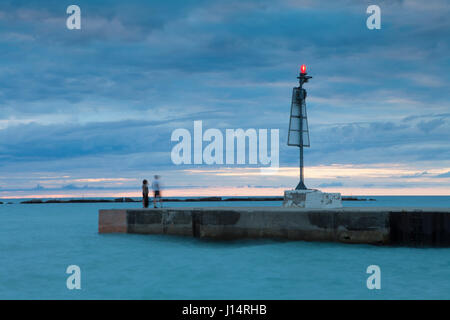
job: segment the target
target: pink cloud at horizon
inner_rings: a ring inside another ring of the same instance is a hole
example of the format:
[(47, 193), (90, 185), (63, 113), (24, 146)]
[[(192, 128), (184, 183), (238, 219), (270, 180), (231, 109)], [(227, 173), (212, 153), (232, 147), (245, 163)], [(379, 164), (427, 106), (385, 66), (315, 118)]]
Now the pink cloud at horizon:
[[(163, 197), (197, 197), (220, 196), (230, 197), (241, 196), (283, 196), (285, 188), (259, 188), (243, 187), (241, 188), (232, 187), (228, 188), (207, 188), (171, 189), (163, 190)], [(344, 196), (450, 196), (450, 190), (447, 188), (395, 188), (391, 189), (373, 188), (350, 188), (341, 187), (337, 188), (320, 188), (321, 191), (328, 192), (336, 192), (340, 193)], [(105, 197), (109, 198), (130, 197), (137, 198), (141, 197), (140, 191), (118, 191), (86, 190), (80, 193), (72, 191), (67, 192), (49, 193), (33, 191), (14, 195), (2, 194), (0, 199), (47, 198), (96, 198)]]

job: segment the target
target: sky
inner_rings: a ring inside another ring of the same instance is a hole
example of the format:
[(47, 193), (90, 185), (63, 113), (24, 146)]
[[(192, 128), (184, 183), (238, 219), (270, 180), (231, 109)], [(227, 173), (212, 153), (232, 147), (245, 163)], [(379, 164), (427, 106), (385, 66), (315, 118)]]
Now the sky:
[[(292, 88), (298, 85), (299, 66), (304, 63), (313, 79), (305, 85), (311, 146), (305, 149), (305, 182), (308, 187), (348, 195), (450, 195), (450, 4), (448, 0), (371, 1), (351, 0), (221, 0), (110, 1), (80, 0), (1, 0), (0, 8), (0, 198), (119, 196), (139, 196), (142, 179), (160, 174), (165, 196), (242, 195), (282, 195), (284, 190), (294, 188), (298, 182), (298, 148), (287, 146), (287, 139)], [(173, 131), (182, 127), (192, 132), (194, 121), (202, 120), (204, 129), (279, 129), (279, 170), (270, 175), (261, 174), (260, 165), (174, 164), (171, 159)], [(73, 3), (81, 7), (81, 30), (68, 30), (66, 8)], [(368, 6), (374, 4), (381, 8), (381, 29), (369, 30), (366, 25)]]

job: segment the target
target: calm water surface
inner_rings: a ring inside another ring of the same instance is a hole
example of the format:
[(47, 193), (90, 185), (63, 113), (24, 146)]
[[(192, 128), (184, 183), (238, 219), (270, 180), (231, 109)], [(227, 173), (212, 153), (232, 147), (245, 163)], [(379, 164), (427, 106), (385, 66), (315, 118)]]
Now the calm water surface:
[[(434, 248), (420, 249), (320, 243), (271, 241), (267, 240), (223, 242), (215, 242), (182, 237), (121, 234), (98, 234), (98, 209), (140, 207), (140, 203), (57, 204), (21, 205), (22, 204), (0, 205), (0, 299), (419, 299), (450, 299), (450, 249)], [(344, 202), (345, 206), (415, 206), (450, 207), (450, 197), (371, 197), (378, 200), (371, 202)], [(82, 290), (67, 290), (65, 269), (70, 265), (80, 265), (82, 276)], [(366, 286), (366, 267), (373, 264), (380, 266), (382, 275), (381, 290), (368, 290)], [(168, 206), (210, 206), (219, 205), (242, 206), (280, 206), (279, 202), (242, 202), (210, 203), (169, 203)]]

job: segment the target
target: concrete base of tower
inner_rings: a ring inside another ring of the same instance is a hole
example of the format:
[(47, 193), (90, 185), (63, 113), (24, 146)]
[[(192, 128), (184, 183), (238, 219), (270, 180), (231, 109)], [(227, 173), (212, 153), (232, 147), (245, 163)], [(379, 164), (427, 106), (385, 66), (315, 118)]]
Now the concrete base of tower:
[(283, 207), (294, 208), (302, 208), (327, 209), (342, 208), (342, 201), (340, 193), (325, 193), (315, 189), (309, 189), (305, 190), (285, 190), (284, 195)]

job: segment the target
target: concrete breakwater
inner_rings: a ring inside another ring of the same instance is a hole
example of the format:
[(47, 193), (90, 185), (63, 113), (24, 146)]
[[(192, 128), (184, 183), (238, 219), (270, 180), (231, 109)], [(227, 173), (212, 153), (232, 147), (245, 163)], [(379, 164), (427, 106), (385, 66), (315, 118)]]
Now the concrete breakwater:
[[(242, 201), (282, 201), (285, 199), (282, 197), (273, 196), (265, 197), (223, 197), (214, 196), (210, 197), (186, 198), (169, 198), (165, 197), (161, 200), (164, 202), (219, 202), (223, 201), (226, 202), (233, 201), (237, 202)], [(135, 198), (121, 197), (123, 198), (109, 199), (92, 199), (88, 198), (80, 199), (50, 199), (46, 200), (38, 199), (25, 200), (20, 202), (22, 204), (56, 204), (79, 203), (105, 203), (142, 202), (142, 198)], [(366, 198), (347, 196), (343, 196), (341, 201), (377, 201), (371, 198)]]
[(151, 209), (115, 209), (99, 211), (99, 233), (125, 233), (177, 235), (222, 240), (269, 238), (275, 239), (377, 244), (382, 245), (433, 246), (450, 247), (450, 208), (353, 208), (331, 209), (309, 209), (266, 207), (244, 207), (240, 208), (224, 207), (204, 208), (173, 208)]

